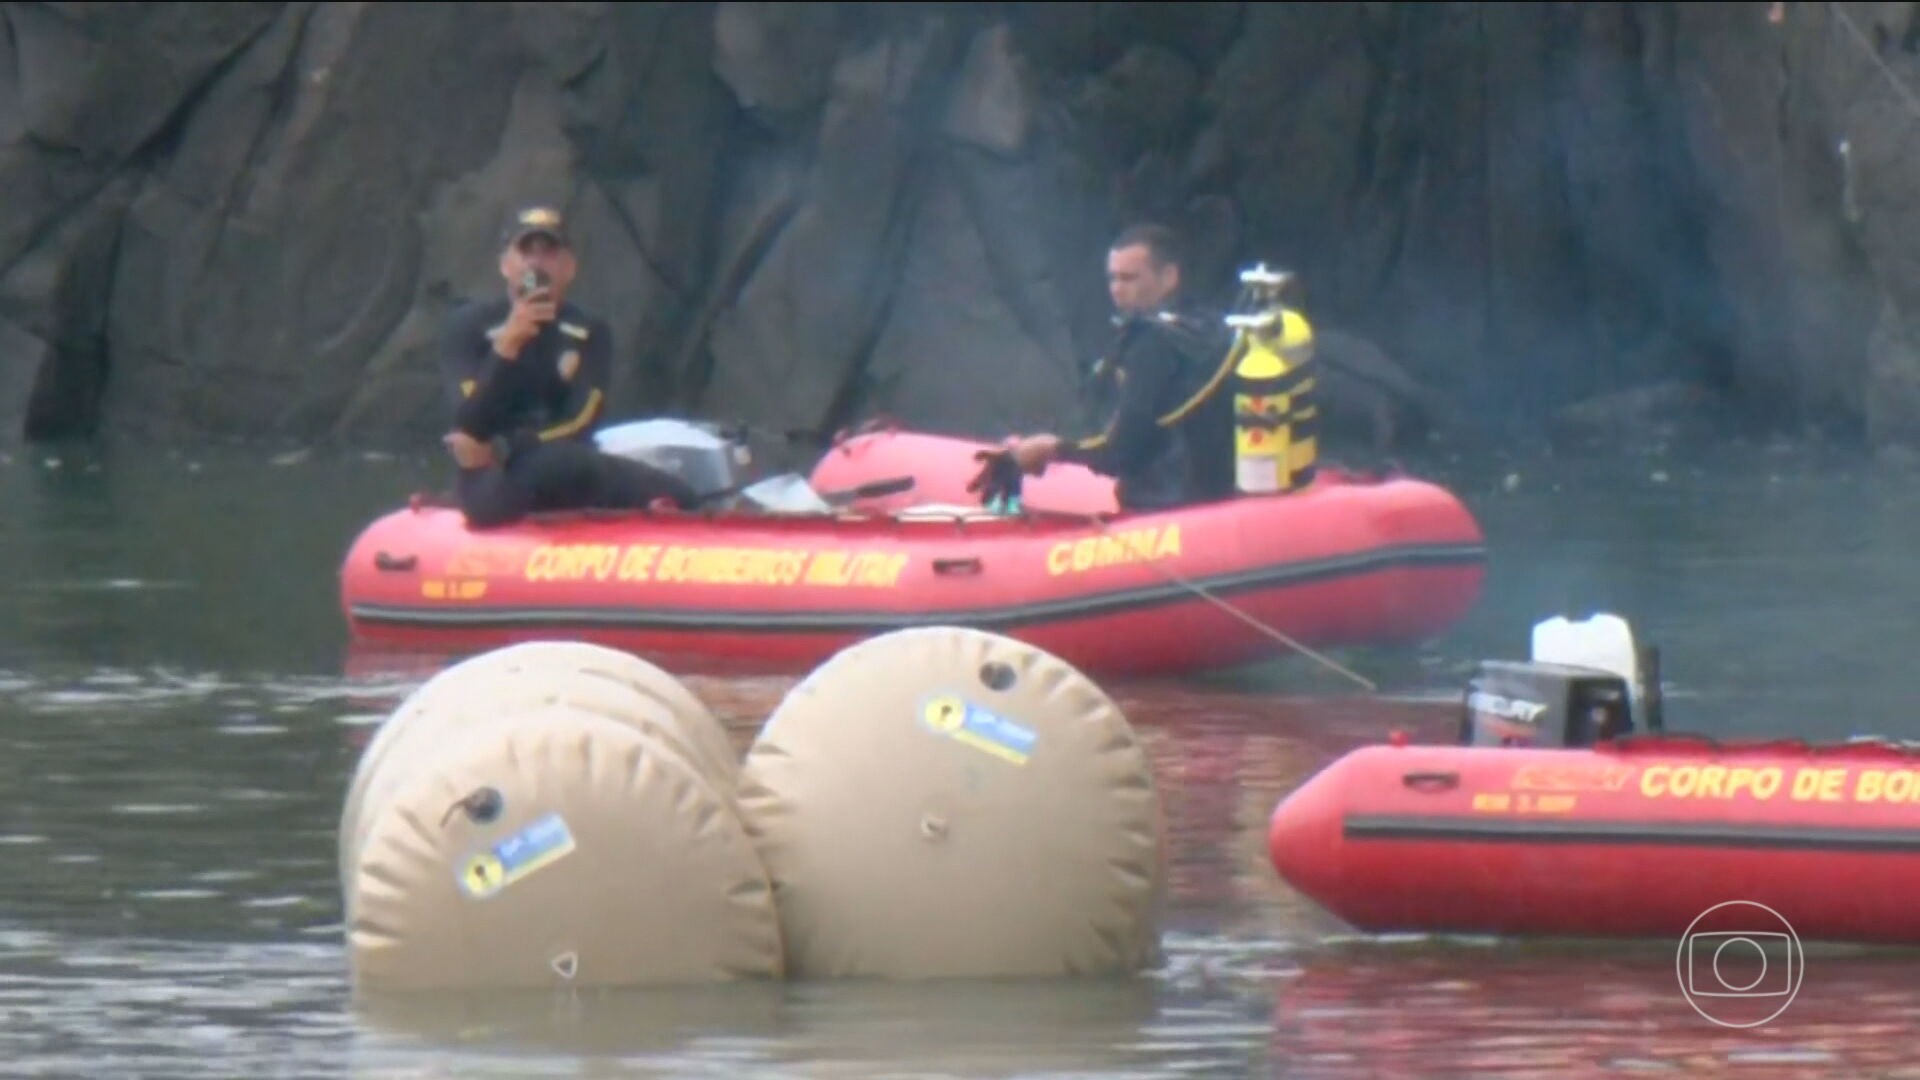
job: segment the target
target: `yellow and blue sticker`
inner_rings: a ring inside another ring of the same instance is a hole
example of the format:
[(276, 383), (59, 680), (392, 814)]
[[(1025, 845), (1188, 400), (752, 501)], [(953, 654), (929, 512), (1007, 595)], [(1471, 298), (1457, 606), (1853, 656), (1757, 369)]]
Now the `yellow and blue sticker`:
[(1029, 759), (1037, 739), (1037, 732), (955, 695), (939, 695), (926, 700), (921, 711), (922, 722), (931, 731), (1016, 765), (1024, 765)]
[(557, 812), (533, 822), (516, 834), (469, 858), (462, 867), (459, 877), (460, 888), (472, 899), (488, 899), (509, 886), (554, 863), (575, 850), (575, 842), (565, 822)]

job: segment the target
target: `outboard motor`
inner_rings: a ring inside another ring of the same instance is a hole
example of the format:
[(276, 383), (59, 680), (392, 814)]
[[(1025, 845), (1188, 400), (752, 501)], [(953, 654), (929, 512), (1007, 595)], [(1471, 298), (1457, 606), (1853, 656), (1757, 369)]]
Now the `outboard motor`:
[(745, 471), (752, 458), (743, 441), (728, 437), (723, 428), (716, 424), (664, 418), (615, 424), (597, 432), (595, 438), (601, 452), (633, 460), (678, 476), (704, 498), (740, 490), (746, 483)]
[(1468, 745), (1585, 747), (1603, 739), (1618, 737), (1631, 730), (1632, 720), (1626, 680), (1610, 672), (1536, 661), (1483, 661), (1467, 687), (1461, 741)]
[(1642, 684), (1643, 668), (1657, 665), (1657, 653), (1637, 650), (1625, 620), (1604, 613), (1577, 623), (1558, 617), (1535, 626), (1531, 661), (1483, 661), (1467, 685), (1459, 738), (1464, 745), (1582, 747), (1631, 734), (1641, 713), (1649, 730), (1661, 729), (1657, 674), (1650, 694)]

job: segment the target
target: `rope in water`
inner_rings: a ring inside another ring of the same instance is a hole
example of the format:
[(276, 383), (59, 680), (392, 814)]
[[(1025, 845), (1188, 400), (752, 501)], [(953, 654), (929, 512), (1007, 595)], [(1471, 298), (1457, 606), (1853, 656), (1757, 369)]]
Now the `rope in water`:
[(1130, 540), (1114, 533), (1103, 515), (1086, 515), (1108, 536), (1125, 545), (1130, 552), (1178, 586), (1188, 590), (1269, 637), (1353, 681), (1371, 693), (1378, 690), (1376, 684), (1289, 637), (1283, 633), (1208, 592), (1203, 587), (1184, 578), (1135, 546)]

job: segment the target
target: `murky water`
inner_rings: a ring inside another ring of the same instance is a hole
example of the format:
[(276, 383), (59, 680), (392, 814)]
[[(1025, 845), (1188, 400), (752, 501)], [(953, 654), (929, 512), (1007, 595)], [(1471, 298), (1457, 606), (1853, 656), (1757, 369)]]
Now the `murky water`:
[[(1920, 580), (1920, 475), (1747, 448), (1700, 465), (1622, 460), (1554, 467), (1478, 469), (1459, 483), (1490, 532), (1494, 558), (1488, 596), (1468, 625), (1416, 654), (1341, 653), (1388, 688), (1379, 698), (1355, 697), (1299, 661), (1205, 685), (1113, 687), (1150, 746), (1174, 835), (1168, 968), (1137, 980), (1091, 984), (795, 985), (692, 991), (439, 1000), (405, 1009), (351, 1001), (341, 943), (333, 829), (356, 757), (381, 717), (420, 677), (398, 668), (349, 677), (334, 571), (359, 524), (438, 476), (431, 463), (359, 458), (268, 464), (232, 454), (16, 453), (0, 474), (0, 948), (0, 1058), (9, 1076), (202, 1076), (1351, 1077), (1669, 1075), (1920, 1077), (1920, 982), (1913, 953), (1811, 948), (1802, 993), (1777, 1021), (1745, 1032), (1711, 1026), (1677, 992), (1672, 946), (1361, 939), (1277, 881), (1265, 858), (1263, 825), (1277, 799), (1337, 754), (1398, 727), (1440, 738), (1466, 665), (1479, 656), (1523, 654), (1530, 623), (1567, 605), (1621, 610), (1663, 647), (1671, 725), (1721, 732), (1915, 735), (1910, 652)], [(688, 678), (745, 745), (788, 681)]]

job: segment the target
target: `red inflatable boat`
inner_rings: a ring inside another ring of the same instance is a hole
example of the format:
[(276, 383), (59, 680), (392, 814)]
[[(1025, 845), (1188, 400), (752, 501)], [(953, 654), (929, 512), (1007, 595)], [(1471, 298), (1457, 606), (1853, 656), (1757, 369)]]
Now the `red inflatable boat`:
[(1271, 821), (1269, 851), (1280, 877), (1340, 918), (1361, 930), (1677, 938), (1708, 908), (1731, 900), (1768, 906), (1805, 938), (1920, 943), (1920, 753), (1887, 744), (1718, 743), (1687, 737), (1651, 737), (1581, 749), (1516, 749), (1436, 746), (1368, 746), (1341, 758), (1282, 801)]
[(1281, 655), (1286, 649), (1196, 592), (1195, 587), (1310, 647), (1426, 639), (1447, 629), (1471, 608), (1482, 584), (1483, 536), (1466, 508), (1440, 487), (1414, 480), (1353, 481), (1329, 474), (1305, 492), (1112, 518), (1033, 512), (1002, 518), (963, 508), (782, 514), (748, 512), (595, 514), (471, 531), (453, 508), (414, 506), (378, 518), (354, 541), (341, 569), (342, 602), (351, 630), (359, 640), (397, 646), (455, 649), (560, 635), (687, 664), (780, 671), (803, 670), (860, 638), (908, 625), (969, 625), (1025, 639), (1094, 674), (1176, 674)]
[[(1920, 748), (1883, 742), (1720, 741), (1645, 730), (1580, 745), (1391, 745), (1360, 748), (1341, 757), (1279, 802), (1270, 822), (1269, 855), (1281, 879), (1360, 930), (1679, 938), (1725, 920), (1742, 932), (1838, 941), (1920, 943)], [(1483, 678), (1468, 694), (1462, 731), (1470, 736), (1532, 723), (1539, 733), (1557, 733), (1564, 721), (1580, 743), (1580, 694), (1563, 692), (1578, 672), (1550, 664), (1502, 671), (1503, 686)]]

